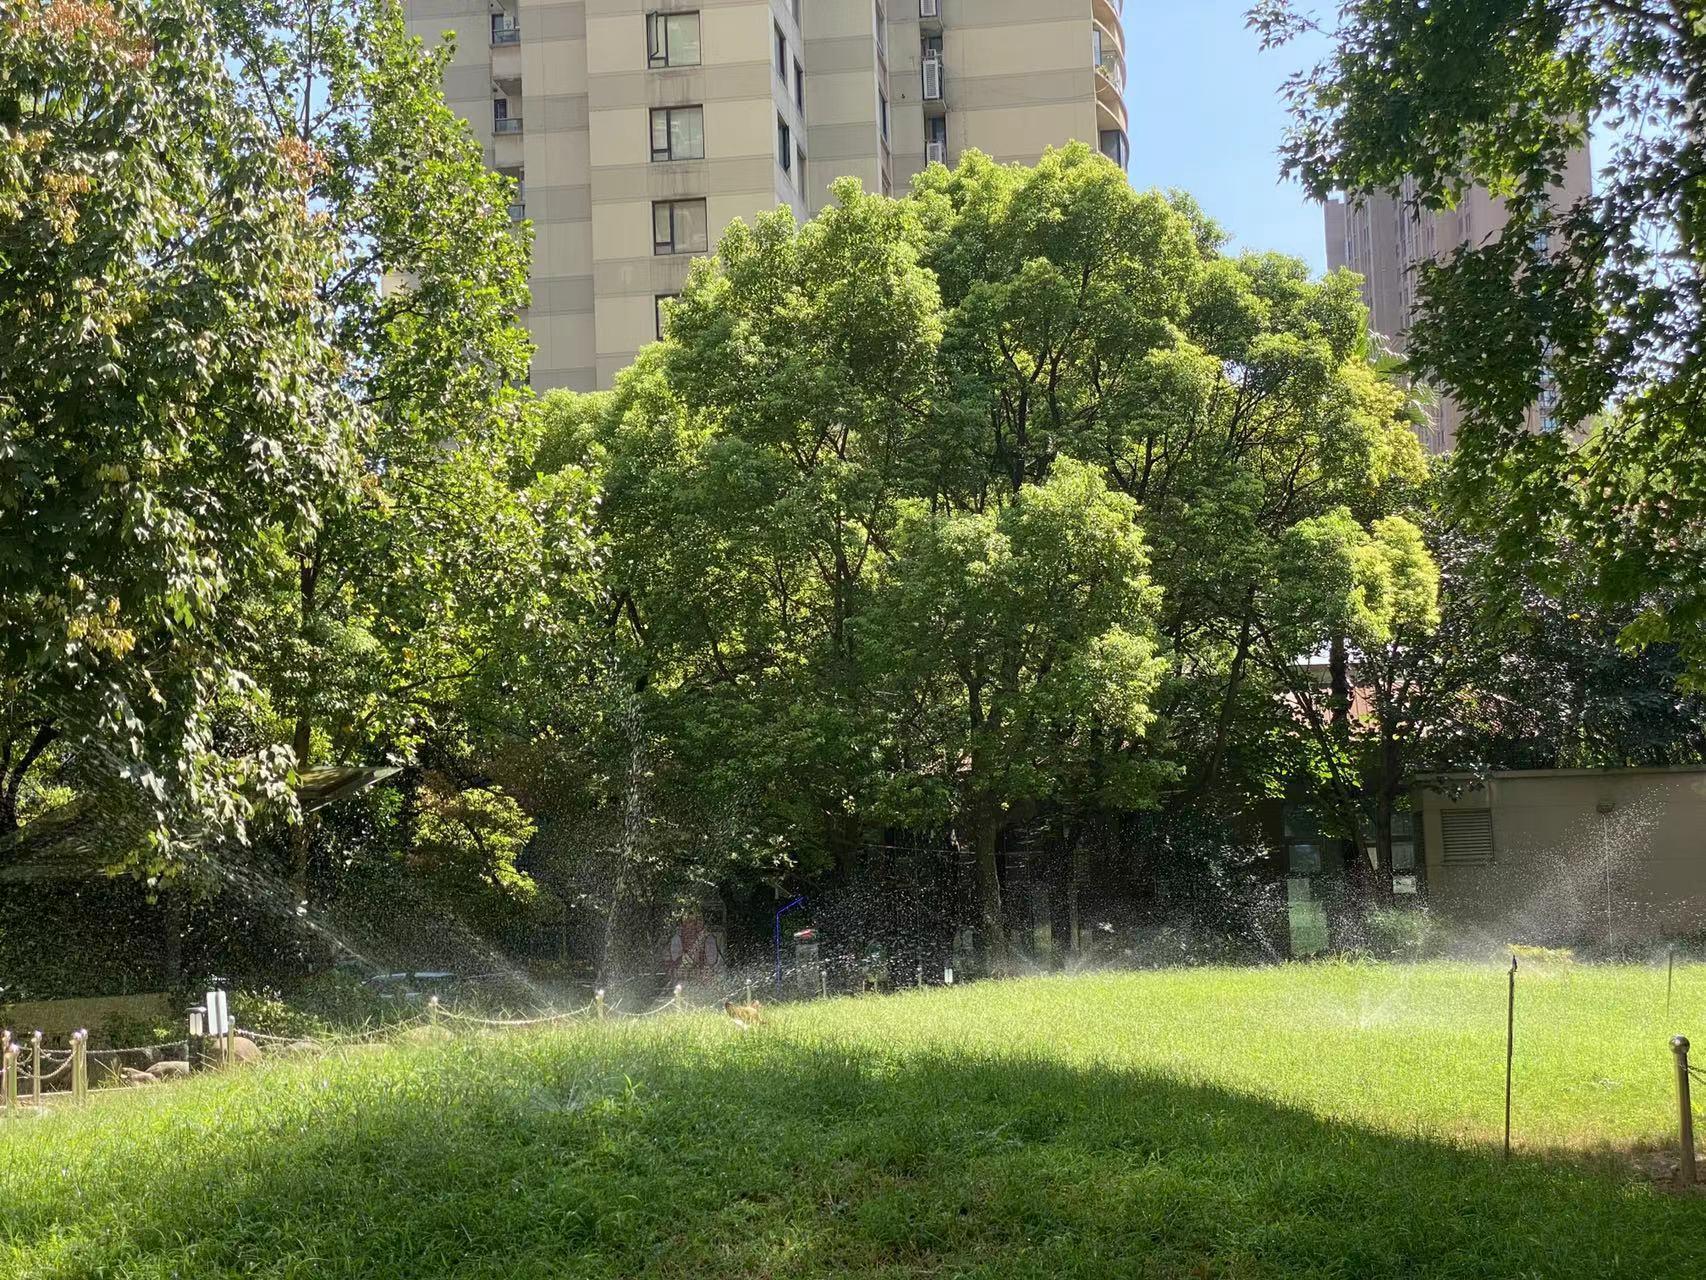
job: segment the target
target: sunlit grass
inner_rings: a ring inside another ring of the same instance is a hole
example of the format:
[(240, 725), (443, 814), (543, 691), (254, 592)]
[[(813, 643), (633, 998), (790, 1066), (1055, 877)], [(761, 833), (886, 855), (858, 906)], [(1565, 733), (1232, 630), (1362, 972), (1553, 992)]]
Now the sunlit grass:
[(1522, 972), (1518, 999), (1517, 1160), (1501, 1163), (1504, 976), (1494, 968), (1319, 966), (1044, 979), (777, 1008), (756, 1034), (712, 1013), (355, 1051), (130, 1094), (0, 1132), (0, 1276), (603, 1277), (656, 1276), (1652, 1276), (1706, 1262), (1706, 1201), (1672, 1195), (1590, 1150), (1659, 1145), (1672, 1131), (1669, 1035), (1701, 1022), (1706, 968), (1680, 969), (1668, 1017), (1663, 972), (1564, 966)]

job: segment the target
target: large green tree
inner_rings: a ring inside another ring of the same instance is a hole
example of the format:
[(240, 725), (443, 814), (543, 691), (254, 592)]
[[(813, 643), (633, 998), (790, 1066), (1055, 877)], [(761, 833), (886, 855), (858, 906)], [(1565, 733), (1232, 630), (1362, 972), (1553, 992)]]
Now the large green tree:
[[(1154, 717), (1151, 703), (1164, 671), (1153, 629), (1160, 596), (1151, 586), (1135, 502), (1109, 487), (1095, 466), (1063, 458), (1040, 484), (1022, 484), (1014, 495), (980, 511), (936, 511), (915, 499), (895, 532), (895, 552), (862, 625), (874, 699), (884, 723), (889, 779), (877, 814), (917, 828), (951, 827), (975, 856), (981, 925), (992, 965), (998, 973), (1007, 967), (1007, 941), (997, 857), (999, 837), (1017, 814), (1046, 800), (1095, 790), (1095, 802), (1125, 810), (1146, 807), (1154, 800), (1159, 771), (1132, 758)], [(1121, 769), (1097, 768), (1109, 756), (1125, 759)]]
[[(1706, 665), (1706, 437), (1699, 417), (1706, 367), (1702, 335), (1706, 253), (1706, 30), (1698, 4), (1669, 0), (1354, 0), (1328, 16), (1293, 0), (1263, 0), (1250, 15), (1266, 43), (1278, 45), (1312, 26), (1329, 41), (1327, 58), (1290, 82), (1294, 124), (1282, 153), (1282, 166), (1316, 196), (1407, 188), (1424, 210), (1450, 208), (1476, 182), (1502, 197), (1511, 220), (1497, 239), (1470, 246), (1421, 273), (1419, 317), (1408, 337), (1415, 370), (1446, 388), (1467, 412), (1458, 450), (1467, 502), (1478, 507), (1495, 488), (1510, 548), (1541, 537), (1567, 541), (1596, 568), (1601, 594), (1642, 614), (1629, 639), (1674, 641), (1699, 677)], [(1597, 189), (1565, 208), (1554, 197), (1571, 152), (1587, 142), (1591, 125), (1610, 146), (1596, 160)], [(1579, 448), (1566, 433), (1530, 433), (1525, 412), (1542, 397), (1553, 397), (1560, 422), (1600, 424)]]
[(52, 759), (84, 798), (103, 805), (102, 855), (158, 875), (191, 832), (240, 831), (258, 792), (289, 763), (263, 750), (239, 758), (219, 749), (212, 732), (216, 708), (249, 700), (254, 690), (235, 663), (234, 597), (269, 587), (279, 547), (318, 536), (327, 497), (340, 483), (353, 407), (338, 374), (319, 284), (336, 252), (311, 204), (312, 164), (237, 102), (207, 10), (190, 0), (137, 3), (30, 2), (0, 4), (0, 771), (0, 835), (15, 826), (27, 776)]
[[(268, 123), (278, 149), (298, 157), (308, 177), (307, 198), (338, 255), (313, 282), (327, 341), (361, 411), (360, 477), (318, 525), (280, 544), (292, 589), (258, 595), (251, 602), (257, 640), (251, 659), (299, 769), (315, 763), (408, 759), (422, 737), (457, 721), (456, 702), (527, 619), (549, 612), (539, 519), (524, 490), (533, 439), (525, 386), (531, 347), (518, 315), (527, 303), (528, 235), (510, 221), (512, 183), (485, 166), (480, 145), (443, 99), (442, 76), (453, 46), (429, 50), (407, 32), (397, 0), (217, 0), (222, 36), (245, 105)], [(298, 895), (307, 895), (313, 832), (304, 826), (293, 840), (288, 872)]]

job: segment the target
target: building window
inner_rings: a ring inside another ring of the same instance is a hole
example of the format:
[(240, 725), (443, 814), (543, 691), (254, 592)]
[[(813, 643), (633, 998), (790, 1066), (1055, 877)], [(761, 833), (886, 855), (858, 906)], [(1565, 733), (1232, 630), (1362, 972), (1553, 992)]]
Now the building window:
[(785, 33), (778, 22), (774, 27), (775, 48), (776, 56), (776, 72), (786, 87), (789, 58), (787, 39)]
[(796, 166), (795, 175), (797, 184), (802, 192), (805, 190), (806, 176), (806, 155), (803, 147), (796, 147)]
[(879, 116), (880, 136), (886, 144), (890, 140), (890, 124), (889, 101), (885, 93), (879, 90)]
[(701, 41), (700, 14), (695, 12), (678, 14), (651, 13), (647, 15), (648, 65), (655, 68), (664, 67), (697, 66), (701, 61)]
[(778, 116), (777, 125), (779, 162), (784, 172), (791, 172), (793, 149), (790, 127), (782, 117)]
[(706, 201), (702, 199), (663, 201), (654, 203), (654, 255), (660, 255), (707, 252), (708, 247), (708, 222)]
[(665, 331), (670, 305), (681, 295), (675, 294), (660, 294), (655, 296), (654, 306), (655, 316), (655, 331), (657, 339), (662, 340), (665, 336)]
[(520, 39), (520, 21), (512, 14), (500, 12), (491, 14), (491, 31), (490, 42), (493, 46), (516, 44)]
[(883, 6), (882, 0), (874, 0), (874, 10), (875, 36), (878, 52), (886, 57), (886, 17)]
[(1124, 169), (1129, 161), (1127, 137), (1122, 130), (1100, 130), (1099, 148), (1102, 153)]
[(703, 107), (699, 106), (653, 109), (650, 114), (651, 132), (651, 155), (654, 162), (704, 159)]
[(802, 64), (796, 59), (794, 65), (794, 86), (796, 104), (803, 117), (805, 106), (804, 71)]

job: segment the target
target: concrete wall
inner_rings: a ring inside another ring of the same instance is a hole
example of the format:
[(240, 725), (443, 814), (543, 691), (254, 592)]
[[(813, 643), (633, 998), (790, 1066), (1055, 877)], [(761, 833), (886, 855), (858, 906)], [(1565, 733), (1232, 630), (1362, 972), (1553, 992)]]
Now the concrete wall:
[[(1418, 789), (1429, 903), (1448, 923), (1486, 934), (1488, 941), (1550, 944), (1622, 942), (1706, 933), (1706, 769), (1553, 771), (1496, 774), (1483, 783), (1468, 778), (1446, 779)], [(1443, 814), (1456, 810), (1490, 810), (1493, 830), (1493, 859), (1485, 865), (1450, 865), (1444, 860)]]

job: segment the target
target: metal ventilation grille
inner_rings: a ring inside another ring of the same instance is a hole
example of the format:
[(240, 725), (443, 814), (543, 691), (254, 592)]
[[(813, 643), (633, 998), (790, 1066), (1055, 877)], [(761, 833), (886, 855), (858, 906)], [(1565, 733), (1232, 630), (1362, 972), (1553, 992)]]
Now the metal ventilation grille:
[(1445, 810), (1440, 813), (1442, 834), (1442, 860), (1447, 865), (1470, 865), (1491, 863), (1494, 859), (1493, 824), (1491, 810)]

